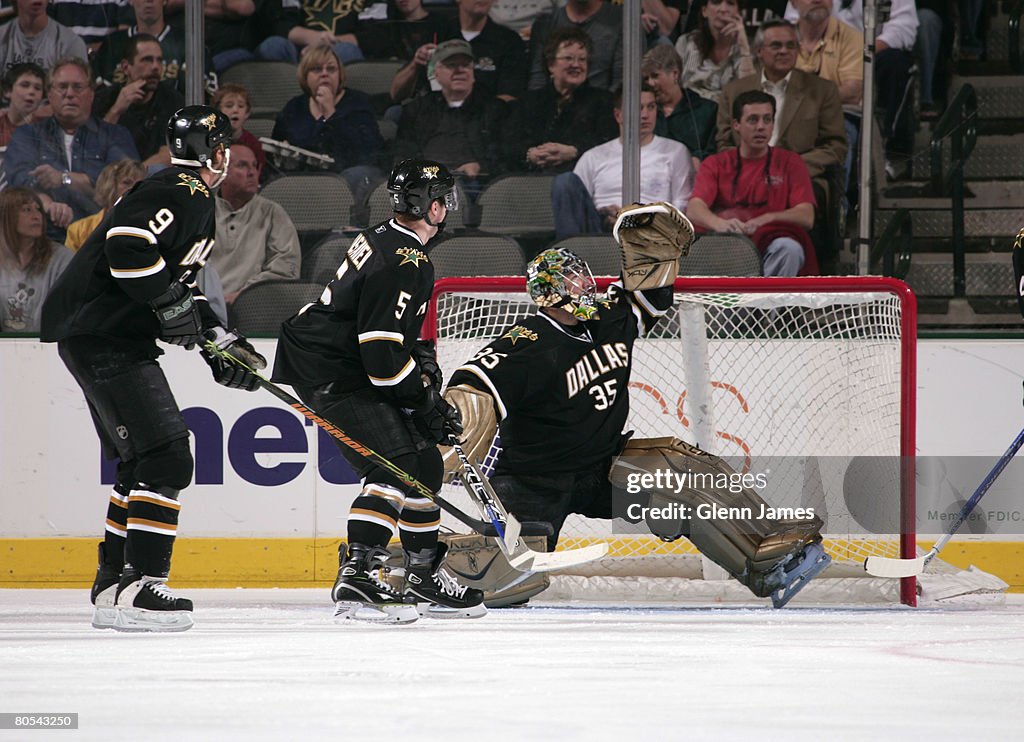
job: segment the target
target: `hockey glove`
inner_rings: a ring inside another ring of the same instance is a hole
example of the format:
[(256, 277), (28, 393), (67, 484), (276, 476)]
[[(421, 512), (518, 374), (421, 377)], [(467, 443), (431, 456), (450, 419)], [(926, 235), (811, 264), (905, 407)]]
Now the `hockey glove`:
[(679, 257), (687, 255), (694, 238), (694, 229), (688, 219), (674, 205), (661, 202), (647, 205), (634, 204), (621, 210), (614, 225), (613, 234), (621, 249), (624, 288), (630, 292), (663, 287), (673, 284), (677, 274)]
[(155, 313), (160, 324), (160, 339), (168, 343), (191, 349), (199, 342), (202, 330), (202, 323), (198, 307), (188, 287), (177, 281), (173, 281), (166, 291), (148, 302)]
[(458, 409), (446, 401), (433, 386), (426, 388), (426, 395), (423, 403), (413, 410), (413, 420), (420, 433), (431, 443), (447, 443), (451, 436), (460, 436), (463, 431), (461, 415)]
[(417, 340), (412, 349), (411, 354), (419, 367), (421, 375), (426, 377), (432, 387), (440, 393), (443, 383), (443, 376), (436, 358), (436, 349), (433, 341), (425, 340)]
[[(239, 333), (227, 330), (220, 326), (214, 326), (203, 331), (203, 337), (254, 370), (261, 370), (267, 367), (266, 359)], [(243, 366), (202, 349), (201, 354), (211, 368), (215, 381), (220, 384), (232, 388), (254, 391), (258, 386), (258, 378)]]

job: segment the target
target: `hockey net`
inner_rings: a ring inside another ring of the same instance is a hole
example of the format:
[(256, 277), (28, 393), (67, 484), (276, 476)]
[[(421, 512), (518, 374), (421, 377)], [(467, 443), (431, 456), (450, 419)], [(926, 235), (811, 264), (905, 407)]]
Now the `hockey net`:
[[(738, 472), (770, 469), (771, 488), (761, 493), (772, 506), (811, 507), (826, 521), (825, 545), (834, 564), (803, 592), (817, 600), (859, 601), (874, 599), (915, 605), (916, 581), (869, 579), (861, 566), (868, 555), (915, 556), (913, 459), (914, 451), (916, 322), (914, 297), (905, 283), (888, 279), (831, 277), (791, 279), (678, 278), (673, 307), (650, 334), (634, 345), (628, 428), (638, 437), (675, 436), (726, 458)], [(554, 579), (548, 595), (561, 598), (743, 600), (752, 596), (683, 538), (668, 544), (647, 533), (624, 533), (611, 522), (571, 515), (562, 530), (558, 548), (573, 548), (603, 540), (609, 544), (609, 556)], [(537, 311), (520, 278), (469, 278), (439, 280), (423, 332), (437, 340), (439, 364), (448, 375), (505, 329)], [(457, 485), (446, 485), (445, 495), (472, 513), (473, 505)], [(483, 466), (488, 473), (500, 448), (496, 440)], [(956, 572), (936, 559), (933, 572)], [(454, 531), (466, 528), (445, 520)], [(611, 281), (599, 278), (602, 289)]]

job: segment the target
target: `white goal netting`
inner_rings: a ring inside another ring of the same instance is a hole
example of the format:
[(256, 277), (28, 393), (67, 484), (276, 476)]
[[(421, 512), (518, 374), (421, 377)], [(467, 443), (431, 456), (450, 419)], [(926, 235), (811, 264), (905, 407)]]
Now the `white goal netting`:
[[(760, 493), (772, 506), (812, 508), (825, 521), (826, 547), (835, 562), (819, 580), (842, 599), (853, 599), (852, 589), (880, 593), (883, 600), (914, 602), (914, 580), (868, 580), (861, 566), (866, 555), (905, 556), (914, 555), (913, 468), (901, 478), (901, 466), (914, 452), (914, 359), (916, 340), (913, 298), (903, 284), (885, 279), (679, 279), (671, 313), (634, 347), (628, 427), (638, 437), (675, 436), (726, 458), (737, 471), (765, 472), (769, 486)], [(665, 599), (692, 592), (700, 599), (727, 599), (738, 588), (741, 599), (745, 590), (699, 554), (685, 538), (669, 543), (620, 523), (570, 516), (561, 532), (559, 548), (573, 548), (601, 540), (609, 543), (609, 555), (556, 581), (551, 591), (577, 597)], [(427, 325), (435, 330), (440, 365), (448, 374), (511, 325), (536, 312), (521, 279), (477, 279), (449, 279), (440, 283)], [(458, 486), (446, 486), (445, 495), (472, 513), (472, 504)], [(483, 466), (488, 471), (500, 448), (497, 440)], [(938, 563), (935, 571), (955, 571)], [(445, 521), (454, 531), (465, 528)]]

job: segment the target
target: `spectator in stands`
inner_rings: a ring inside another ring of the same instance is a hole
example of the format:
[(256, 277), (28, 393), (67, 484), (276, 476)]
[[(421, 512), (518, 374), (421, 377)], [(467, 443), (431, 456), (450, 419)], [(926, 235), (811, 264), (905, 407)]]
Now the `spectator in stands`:
[(478, 95), (474, 88), (473, 52), (469, 43), (458, 38), (440, 43), (433, 55), (436, 77), (442, 89), (414, 99), (403, 107), (394, 144), (395, 161), (400, 161), (412, 157), (425, 158), (443, 163), (453, 174), (460, 176), (467, 196), (474, 198), (482, 188), (482, 181), (501, 173), (502, 120), (506, 113), (505, 104), (497, 98)]
[(588, 62), (593, 47), (588, 34), (575, 26), (558, 28), (547, 37), (544, 53), (550, 77), (544, 88), (529, 91), (519, 107), (515, 123), (509, 127), (509, 137), (512, 142), (511, 162), (515, 167), (552, 174), (570, 171), (582, 153), (615, 136), (616, 130), (611, 94), (606, 90), (592, 87), (587, 80)]
[(47, 13), (48, 0), (13, 0), (17, 14), (16, 18), (0, 28), (0, 68), (4, 73), (16, 63), (31, 62), (46, 70), (50, 70), (59, 59), (73, 56), (86, 61), (88, 54), (84, 41), (70, 29), (49, 17)]
[(764, 276), (814, 275), (818, 271), (816, 254), (809, 234), (814, 222), (815, 201), (807, 168), (800, 156), (787, 150), (770, 146), (776, 105), (774, 96), (760, 90), (749, 90), (737, 96), (732, 103), (733, 128), (738, 135), (739, 146), (708, 157), (700, 167), (686, 214), (698, 230), (739, 233), (749, 236), (762, 254)]
[[(552, 183), (551, 191), (556, 233), (556, 238), (560, 239), (582, 233), (594, 233), (610, 231), (621, 205), (623, 146), (621, 137), (623, 128), (622, 93), (620, 89), (615, 92), (614, 115), (620, 131), (620, 136), (583, 153), (572, 172), (558, 175)], [(682, 210), (686, 208), (693, 186), (694, 173), (690, 153), (682, 143), (653, 134), (658, 113), (654, 91), (643, 84), (640, 95), (640, 184), (639, 203), (665, 201)]]
[(72, 252), (77, 252), (104, 217), (108, 209), (125, 193), (138, 182), (146, 177), (147, 168), (135, 160), (124, 159), (106, 166), (96, 181), (95, 199), (102, 208), (95, 213), (71, 223), (67, 229), (67, 236), (64, 243)]
[(219, 73), (238, 63), (256, 58), (254, 51), (246, 46), (247, 26), (257, 7), (254, 0), (204, 0), (204, 13), (207, 48), (209, 49), (215, 71)]
[(641, 22), (651, 48), (657, 45), (672, 45), (677, 40), (682, 9), (686, 7), (686, 3), (679, 0), (671, 0), (667, 3), (662, 0), (641, 0)]
[(244, 128), (251, 114), (251, 104), (248, 91), (243, 85), (235, 83), (227, 83), (219, 86), (211, 101), (212, 106), (222, 111), (231, 120), (232, 132), (232, 142), (243, 144), (253, 152), (257, 160), (259, 171), (263, 173), (267, 161), (261, 144), (258, 138)]
[(234, 144), (227, 177), (217, 192), (217, 219), (216, 248), (208, 259), (220, 276), (227, 304), (232, 304), (242, 290), (255, 283), (271, 279), (299, 279), (301, 252), (297, 232), (286, 212), (280, 205), (257, 194), (259, 188), (260, 170), (254, 153), (245, 144)]
[(815, 74), (836, 84), (844, 111), (844, 126), (847, 137), (848, 150), (844, 165), (848, 184), (859, 135), (863, 89), (863, 34), (847, 24), (836, 19), (832, 14), (831, 0), (795, 0), (793, 7), (799, 16), (796, 22), (800, 46), (796, 69)]
[(172, 81), (163, 81), (164, 65), (162, 48), (157, 38), (147, 34), (137, 34), (130, 39), (126, 47), (126, 56), (122, 63), (125, 79), (125, 83), (101, 87), (96, 94), (91, 113), (107, 123), (121, 125), (130, 131), (137, 150), (145, 165), (170, 165), (170, 155), (166, 143), (166, 124), (174, 113), (185, 105), (185, 100)]
[(365, 59), (394, 59), (411, 60), (422, 45), (435, 43), (447, 26), (445, 16), (426, 10), (421, 0), (394, 0), (387, 3), (386, 17), (382, 19), (360, 18), (354, 32), (339, 35), (339, 41), (357, 45)]
[(700, 0), (691, 13), (697, 13), (699, 20), (698, 28), (677, 39), (676, 49), (683, 63), (680, 79), (681, 86), (717, 103), (721, 91), (731, 80), (754, 74), (753, 61), (739, 0)]
[(845, 160), (847, 144), (837, 86), (832, 82), (794, 68), (799, 44), (795, 28), (788, 20), (776, 18), (766, 21), (755, 38), (755, 49), (762, 68), (760, 73), (733, 81), (724, 89), (717, 119), (717, 141), (719, 152), (739, 145), (738, 130), (733, 126), (732, 103), (739, 95), (750, 90), (762, 90), (772, 95), (776, 103), (776, 114), (769, 144), (800, 154), (812, 179), (820, 178), (829, 165), (841, 166)]
[(298, 65), (297, 76), (303, 94), (291, 99), (278, 114), (272, 134), (272, 139), (288, 142), (296, 146), (333, 157), (335, 162), (331, 167), (349, 182), (357, 203), (366, 197), (382, 176), (378, 163), (384, 144), (369, 98), (362, 92), (346, 88), (344, 67), (330, 45), (322, 43), (308, 49)]
[(492, 20), (518, 33), (525, 41), (529, 41), (533, 22), (541, 15), (545, 13), (554, 14), (559, 8), (561, 3), (557, 0), (495, 0), (489, 14)]
[(297, 63), (306, 50), (323, 44), (331, 47), (338, 58), (344, 63), (362, 60), (364, 56), (354, 35), (358, 27), (361, 12), (373, 2), (326, 2), (322, 0), (302, 0), (301, 6), (294, 0), (267, 0), (266, 8), (270, 13), (256, 53), (259, 58), (270, 60), (281, 60)]
[[(468, 41), (474, 54), (474, 88), (479, 95), (496, 96), (506, 101), (519, 99), (526, 91), (527, 67), (526, 45), (516, 33), (490, 19), (488, 13), (494, 0), (457, 0), (458, 14), (444, 25), (438, 38), (442, 40), (454, 39)], [(401, 102), (430, 90), (428, 76), (433, 64), (419, 65), (417, 59), (423, 60), (425, 55), (414, 55), (413, 60), (397, 73), (391, 85), (391, 97), (394, 102)]]
[[(149, 34), (157, 38), (162, 48), (164, 59), (164, 80), (174, 80), (179, 91), (184, 92), (184, 71), (186, 66), (185, 49), (185, 35), (182, 28), (169, 24), (165, 18), (165, 3), (161, 0), (129, 0), (135, 16), (135, 25), (113, 32), (107, 36), (93, 57), (93, 72), (104, 86), (125, 83), (125, 75), (122, 65), (129, 39), (138, 34)], [(207, 45), (204, 82), (208, 91), (216, 88), (216, 77), (212, 71), (212, 64)]]
[(109, 34), (116, 30), (126, 28), (132, 18), (132, 13), (127, 0), (49, 0), (48, 16), (67, 27), (84, 41), (90, 53), (94, 53)]
[(673, 47), (665, 44), (658, 44), (644, 55), (641, 66), (643, 79), (654, 92), (658, 106), (658, 111), (655, 134), (684, 143), (694, 160), (694, 169), (698, 167), (700, 161), (716, 151), (715, 134), (715, 122), (718, 111), (717, 104), (680, 85), (682, 61)]
[(54, 115), (45, 120), (20, 127), (14, 132), (5, 157), (5, 166), (11, 185), (34, 188), (50, 196), (53, 201), (70, 205), (75, 218), (81, 218), (95, 212), (99, 208), (93, 199), (95, 180), (106, 165), (126, 158), (138, 160), (138, 154), (129, 132), (121, 126), (109, 124), (90, 115), (94, 96), (91, 72), (86, 62), (75, 57), (58, 60), (50, 73), (48, 92)]
[[(880, 109), (884, 111), (881, 129), (885, 147), (886, 163), (886, 174), (891, 181), (909, 177), (913, 145), (913, 138), (916, 127), (911, 99), (913, 78), (911, 72), (914, 65), (913, 50), (916, 40), (918, 21), (914, 0), (893, 0), (891, 15), (877, 30), (875, 44), (876, 111)], [(832, 13), (838, 21), (845, 23), (864, 35), (863, 0), (833, 0)], [(816, 3), (822, 0), (795, 0), (787, 10), (787, 17), (800, 16), (803, 3)], [(851, 146), (855, 146), (855, 140), (850, 139)]]
[(959, 58), (965, 61), (976, 61), (982, 58), (985, 52), (985, 44), (980, 32), (983, 21), (983, 13), (987, 0), (959, 0), (959, 15), (960, 23)]
[(601, 0), (570, 0), (554, 13), (541, 15), (534, 23), (530, 38), (530, 68), (529, 89), (539, 89), (545, 85), (547, 73), (543, 51), (548, 35), (559, 27), (576, 26), (588, 33), (593, 43), (593, 53), (589, 59), (588, 80), (595, 87), (611, 90), (621, 84), (623, 64), (622, 47), (622, 6)]
[(919, 23), (916, 45), (916, 51), (920, 60), (920, 117), (922, 121), (938, 119), (942, 109), (936, 98), (945, 99), (945, 85), (941, 92), (937, 89), (936, 72), (941, 55), (948, 59), (952, 51), (951, 46), (944, 43), (944, 28), (943, 17), (949, 17), (950, 3), (946, 0), (916, 0), (916, 7)]
[(9, 188), (0, 193), (0, 332), (38, 332), (40, 327), (40, 309), (52, 286), (71, 260), (72, 254), (66, 247), (52, 242), (45, 236), (45, 218), (41, 201), (33, 191), (23, 188)]
[(7, 147), (15, 129), (23, 125), (46, 117), (48, 108), (43, 106), (45, 79), (45, 72), (37, 65), (30, 62), (13, 65), (3, 77), (2, 88), (2, 96), (9, 101), (8, 107), (0, 111), (0, 147)]

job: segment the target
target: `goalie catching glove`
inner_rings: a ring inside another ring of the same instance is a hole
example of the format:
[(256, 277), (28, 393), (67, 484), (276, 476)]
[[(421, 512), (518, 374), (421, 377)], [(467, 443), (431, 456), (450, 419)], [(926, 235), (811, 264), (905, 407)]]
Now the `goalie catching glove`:
[[(267, 361), (244, 337), (235, 331), (229, 331), (219, 325), (203, 330), (203, 338), (212, 343), (219, 349), (229, 354), (246, 366), (256, 371), (266, 369)], [(211, 368), (214, 379), (220, 384), (232, 388), (253, 391), (258, 387), (258, 378), (245, 367), (202, 348), (201, 354)]]
[(623, 284), (627, 291), (640, 291), (672, 285), (678, 273), (678, 258), (687, 255), (694, 238), (694, 229), (689, 220), (673, 205), (663, 202), (649, 204), (636, 204), (623, 208), (619, 213), (613, 228), (613, 236), (621, 249)]

